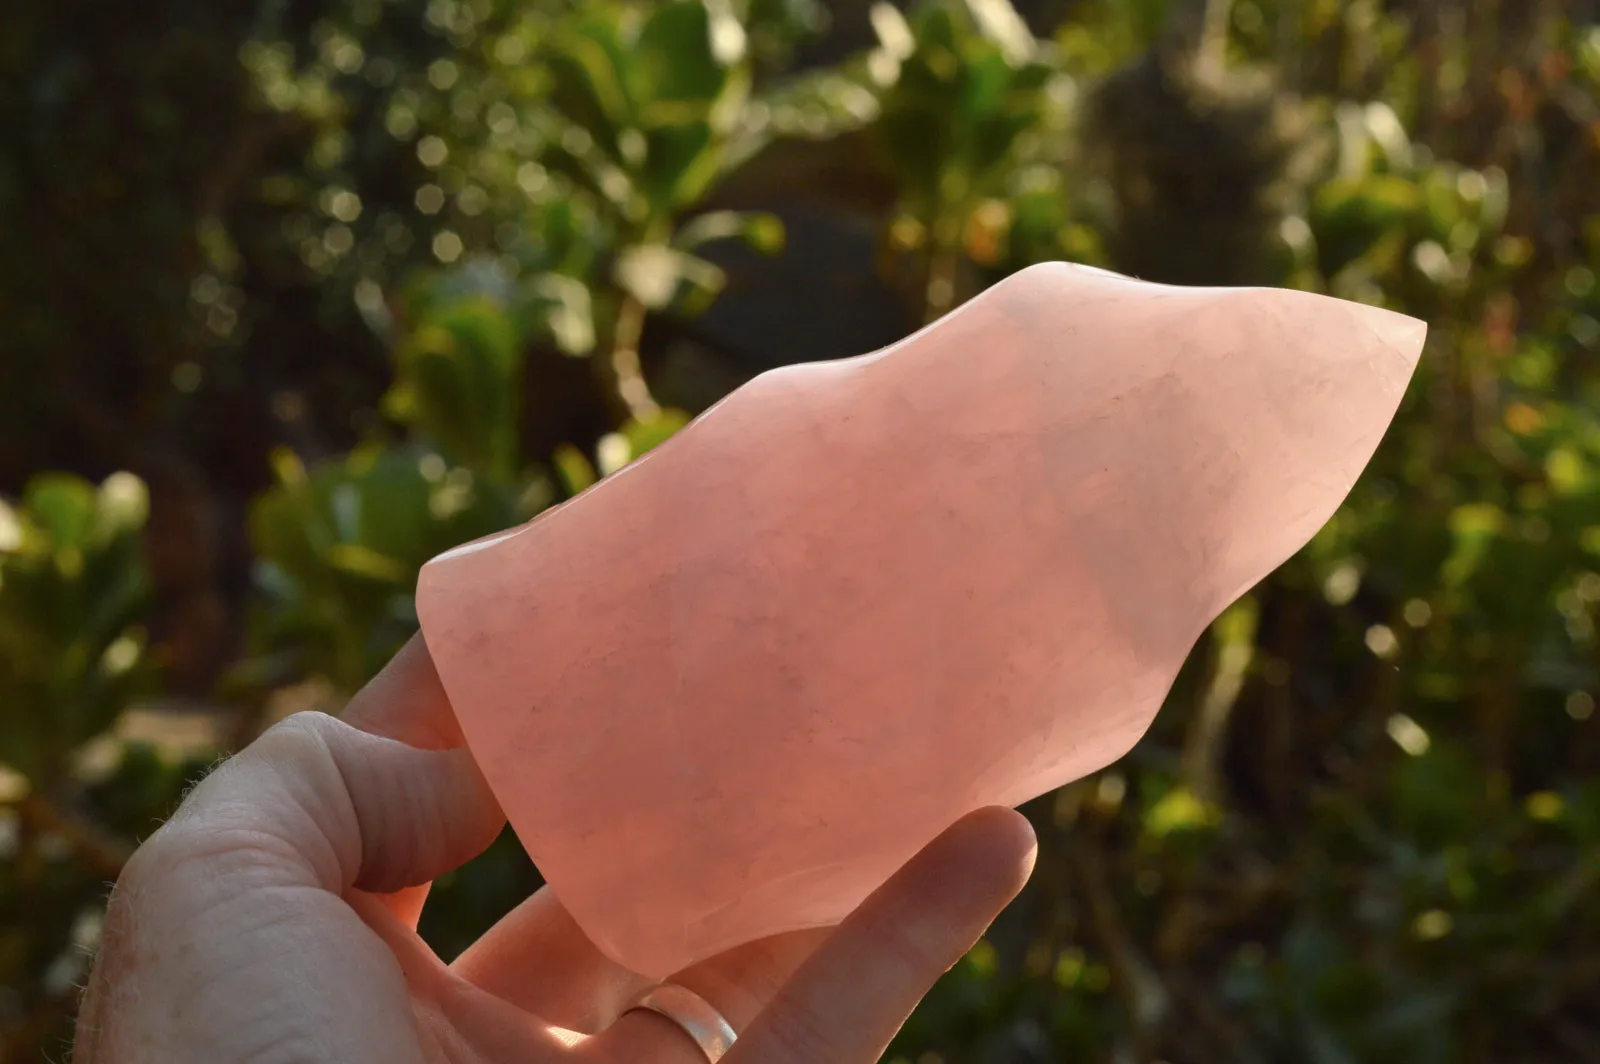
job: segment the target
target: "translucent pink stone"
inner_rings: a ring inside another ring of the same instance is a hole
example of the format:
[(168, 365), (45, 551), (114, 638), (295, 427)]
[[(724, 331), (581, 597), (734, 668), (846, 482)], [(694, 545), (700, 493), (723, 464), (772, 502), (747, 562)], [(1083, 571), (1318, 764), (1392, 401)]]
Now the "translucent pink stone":
[(447, 552), (423, 569), (417, 600), (426, 640), (473, 750), (525, 847), (580, 925), (613, 959), (655, 978), (755, 937), (837, 921), (940, 830), (976, 806), (1018, 804), (1115, 761), (1144, 733), (1198, 634), (1224, 607), (1301, 547), (1336, 510), (1385, 432), (1419, 357), (1427, 326), (1392, 312), (1292, 290), (1177, 289), (1058, 263), (1024, 270), (899, 345), (851, 360), (780, 368), (748, 383), (645, 458), (523, 528)]

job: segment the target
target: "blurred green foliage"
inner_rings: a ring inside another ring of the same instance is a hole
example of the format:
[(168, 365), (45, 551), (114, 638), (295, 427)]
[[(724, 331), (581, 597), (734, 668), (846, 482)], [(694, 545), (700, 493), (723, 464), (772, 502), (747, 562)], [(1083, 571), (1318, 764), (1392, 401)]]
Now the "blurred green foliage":
[(969, 226), (983, 226), (982, 208), (1002, 198), (1020, 160), (1019, 141), (1044, 134), (1044, 115), (1050, 107), (1057, 70), (1038, 56), (1041, 46), (1016, 13), (1006, 5), (952, 3), (929, 3), (914, 9), (909, 21), (887, 4), (872, 9), (880, 44), (868, 59), (868, 70), (879, 91), (878, 116), (869, 129), (879, 158), (899, 189), (903, 214), (898, 231), (901, 245), (927, 249), (926, 318), (932, 320), (952, 308), (956, 299), (956, 272), (964, 250), (988, 266), (1000, 256), (993, 234), (967, 240)]
[[(1388, 440), (1344, 507), (1309, 547), (1223, 615), (1194, 651), (1152, 732), (1123, 762), (1029, 806), (1044, 846), (1033, 886), (914, 1016), (890, 1054), (903, 1062), (1535, 1062), (1600, 1060), (1600, 719), (1600, 372), (1600, 14), (1595, 5), (1405, 0), (918, 0), (907, 7), (784, 0), (517, 3), (510, 0), (347, 0), (205, 8), (173, 0), (136, 14), (72, 3), (21, 10), (0, 35), (0, 231), (18, 235), (0, 261), (0, 485), (13, 499), (0, 506), (0, 1063), (59, 1056), (107, 881), (206, 763), (294, 707), (337, 708), (413, 632), (416, 571), (439, 550), (535, 516), (669, 437), (704, 401), (761, 368), (761, 340), (800, 317), (844, 320), (852, 310), (791, 284), (777, 310), (753, 297), (762, 265), (809, 253), (779, 218), (796, 207), (872, 231), (874, 251), (839, 251), (911, 330), (1029, 262), (1065, 257), (1174, 282), (1286, 284), (1389, 306), (1430, 320), (1430, 347)], [(539, 882), (510, 836), (436, 887), (423, 931), (450, 956)], [(708, 309), (751, 323), (743, 336), (698, 328)]]
[(150, 685), (143, 633), (137, 623), (148, 589), (139, 557), (138, 536), (144, 524), (148, 505), (144, 484), (130, 474), (115, 474), (98, 487), (69, 474), (43, 474), (31, 480), (17, 508), (0, 502), (0, 693), (7, 707), (35, 712), (8, 712), (3, 724), (7, 766), (49, 788), (68, 776), (71, 753), (109, 728), (129, 700)]

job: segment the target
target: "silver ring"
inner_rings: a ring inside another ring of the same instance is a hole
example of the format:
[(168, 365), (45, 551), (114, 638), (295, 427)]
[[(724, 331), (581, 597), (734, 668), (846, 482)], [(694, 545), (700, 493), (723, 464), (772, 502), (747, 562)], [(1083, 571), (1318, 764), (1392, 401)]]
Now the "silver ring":
[(717, 1010), (697, 994), (679, 985), (664, 983), (643, 992), (624, 1012), (647, 1010), (657, 1013), (672, 1022), (693, 1040), (711, 1064), (716, 1064), (732, 1047), (738, 1035)]

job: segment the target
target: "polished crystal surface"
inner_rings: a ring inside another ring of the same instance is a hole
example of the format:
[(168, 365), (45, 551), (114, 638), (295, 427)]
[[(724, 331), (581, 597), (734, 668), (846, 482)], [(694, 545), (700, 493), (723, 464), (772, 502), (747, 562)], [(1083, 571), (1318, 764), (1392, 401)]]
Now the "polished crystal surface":
[(787, 367), (754, 379), (641, 460), (522, 528), (451, 551), (424, 567), (417, 597), (425, 637), (471, 746), (523, 843), (575, 919), (613, 959), (656, 977), (758, 936), (837, 921), (920, 847), (969, 809), (1017, 804), (1115, 761), (1144, 733), (1196, 637), (1225, 606), (1301, 547), (1337, 509), (1387, 429), (1418, 359), (1427, 327), (1393, 312), (1291, 290), (1170, 288), (1062, 263), (1018, 273), (902, 343), (856, 359)]

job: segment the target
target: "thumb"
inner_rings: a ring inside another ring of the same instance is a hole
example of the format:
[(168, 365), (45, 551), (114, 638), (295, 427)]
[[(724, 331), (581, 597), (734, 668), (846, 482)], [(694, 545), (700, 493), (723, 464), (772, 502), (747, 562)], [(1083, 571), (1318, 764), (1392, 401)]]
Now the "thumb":
[(504, 816), (467, 750), (422, 750), (356, 729), (320, 712), (302, 712), (284, 719), (197, 786), (161, 833), (201, 840), (210, 853), (245, 852), (291, 881), (342, 894), (351, 888), (384, 894), (426, 882), (465, 863), (491, 844), (504, 823)]

